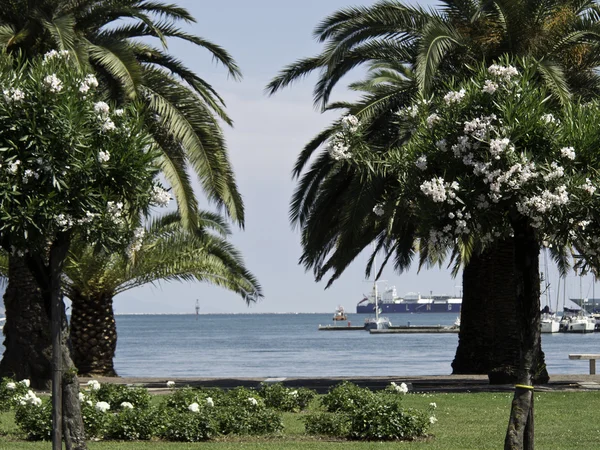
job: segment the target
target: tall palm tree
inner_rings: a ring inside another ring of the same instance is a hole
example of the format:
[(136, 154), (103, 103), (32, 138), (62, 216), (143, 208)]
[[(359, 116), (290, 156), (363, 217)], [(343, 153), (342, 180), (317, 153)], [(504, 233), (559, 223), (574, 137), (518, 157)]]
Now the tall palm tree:
[[(324, 43), (324, 50), (317, 56), (300, 60), (285, 68), (266, 88), (271, 94), (315, 70), (319, 76), (314, 92), (315, 102), (328, 108), (330, 94), (343, 76), (361, 64), (370, 64), (371, 85), (363, 84), (373, 90), (373, 81), (382, 80), (372, 74), (385, 64), (412, 69), (415, 89), (424, 95), (435, 90), (440, 81), (449, 76), (464, 77), (468, 65), (482, 60), (491, 61), (505, 53), (532, 56), (539, 61), (540, 76), (557, 96), (565, 100), (569, 94), (569, 88), (584, 96), (595, 95), (599, 90), (598, 76), (593, 70), (600, 61), (597, 50), (598, 7), (594, 1), (472, 1), (444, 0), (439, 11), (430, 11), (387, 0), (370, 7), (354, 7), (341, 10), (324, 19), (314, 32), (317, 39)], [(321, 155), (303, 176), (294, 196), (291, 215), (303, 228), (303, 262), (322, 277), (323, 271), (334, 270), (333, 280), (347, 267), (338, 260), (343, 251), (345, 262), (351, 261), (368, 243), (357, 241), (343, 243), (348, 247), (341, 250), (342, 236), (356, 236), (356, 223), (342, 222), (347, 212), (341, 212), (334, 217), (322, 205), (351, 208), (356, 203), (344, 202), (345, 192), (335, 187), (330, 180), (343, 178), (326, 155)], [(512, 380), (510, 362), (518, 359), (516, 327), (505, 334), (507, 320), (513, 311), (506, 302), (512, 302), (512, 297), (500, 292), (478, 291), (476, 280), (483, 267), (473, 266), (463, 273), (464, 295), (460, 344), (453, 367), (456, 373), (481, 373), (482, 367), (479, 361), (491, 361), (487, 368), (495, 382)], [(385, 117), (385, 109), (394, 97), (399, 105), (411, 103), (403, 94), (396, 96), (386, 83), (377, 82), (385, 88), (370, 103), (373, 107), (350, 108), (350, 111), (367, 121), (370, 127), (393, 128)], [(306, 147), (298, 159), (295, 174), (299, 176), (310, 156), (328, 136), (323, 134)], [(397, 238), (405, 244), (401, 247), (404, 255), (396, 252), (395, 262), (409, 262), (414, 249), (414, 236), (403, 234)], [(473, 265), (486, 259), (489, 268), (503, 268), (501, 252), (491, 252), (471, 260)], [(387, 222), (376, 219), (366, 204), (358, 213), (368, 214), (364, 221), (379, 222), (379, 233), (388, 233)], [(503, 286), (511, 286), (512, 275), (506, 271), (495, 272)], [(480, 320), (481, 316), (490, 317), (497, 326), (490, 327)], [(402, 210), (403, 215), (390, 212), (389, 218), (411, 218)], [(346, 181), (357, 178), (355, 174), (346, 175)], [(378, 184), (391, 180), (373, 180)], [(542, 373), (538, 380), (548, 377)], [(363, 185), (363, 192), (371, 189)], [(489, 330), (497, 330), (491, 337)], [(377, 201), (370, 198), (370, 205)]]
[(191, 231), (184, 228), (178, 214), (169, 214), (153, 220), (148, 226), (143, 237), (137, 244), (141, 247), (132, 254), (97, 252), (93, 247), (84, 245), (73, 246), (65, 266), (64, 293), (72, 302), (70, 335), (73, 347), (72, 358), (80, 374), (111, 376), (116, 376), (113, 363), (117, 342), (117, 333), (113, 310), (113, 300), (118, 294), (142, 285), (163, 281), (194, 281), (208, 282), (237, 293), (248, 303), (253, 302), (262, 297), (261, 288), (254, 276), (246, 269), (240, 254), (225, 238), (230, 233), (229, 228), (219, 215), (203, 212), (197, 220), (202, 231)]
[[(184, 32), (176, 25), (180, 22), (194, 22), (193, 18), (185, 9), (169, 4), (136, 0), (114, 0), (109, 2), (98, 0), (5, 0), (0, 3), (0, 46), (11, 52), (19, 52), (26, 57), (42, 54), (53, 48), (68, 50), (84, 69), (95, 73), (107, 95), (119, 104), (134, 99), (142, 103), (147, 112), (147, 124), (162, 152), (160, 167), (174, 193), (184, 225), (192, 229), (196, 226), (197, 206), (187, 169), (188, 165), (198, 175), (205, 193), (210, 200), (223, 207), (231, 218), (240, 225), (244, 224), (243, 204), (236, 186), (219, 122), (232, 123), (225, 112), (222, 100), (209, 84), (160, 47), (155, 47), (144, 38), (153, 37), (164, 43), (169, 38), (183, 39), (207, 51), (226, 67), (233, 78), (239, 78), (240, 72), (230, 55), (222, 48), (204, 39)], [(39, 301), (34, 281), (21, 258), (11, 256), (9, 263), (9, 284), (4, 298), (7, 318), (4, 330), (6, 351), (0, 364), (0, 373), (21, 378), (30, 378), (34, 387), (46, 387), (49, 382), (49, 362), (43, 358), (45, 346), (49, 345), (48, 318), (35, 312)]]

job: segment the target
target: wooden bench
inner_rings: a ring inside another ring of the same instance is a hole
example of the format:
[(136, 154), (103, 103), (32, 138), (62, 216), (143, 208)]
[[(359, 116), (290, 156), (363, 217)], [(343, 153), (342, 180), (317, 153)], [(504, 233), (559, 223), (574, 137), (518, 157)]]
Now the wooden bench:
[(574, 360), (589, 360), (589, 368), (590, 372), (589, 373), (593, 375), (596, 374), (596, 359), (600, 359), (600, 354), (569, 354), (569, 359)]

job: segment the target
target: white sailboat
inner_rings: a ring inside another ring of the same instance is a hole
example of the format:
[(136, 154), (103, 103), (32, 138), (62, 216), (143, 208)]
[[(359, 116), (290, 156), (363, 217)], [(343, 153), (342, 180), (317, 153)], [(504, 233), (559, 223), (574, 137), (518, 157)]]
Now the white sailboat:
[(390, 321), (387, 317), (383, 317), (379, 316), (380, 311), (378, 303), (379, 297), (377, 286), (376, 273), (377, 275), (376, 262), (376, 257), (374, 257), (373, 266), (373, 280), (374, 278), (373, 287), (373, 291), (375, 306), (375, 317), (365, 319), (365, 324), (364, 326), (366, 330), (377, 329), (388, 329), (392, 325)]
[[(541, 333), (554, 333), (559, 332), (560, 327), (560, 323), (559, 319), (551, 309), (551, 304), (549, 292), (550, 292), (550, 284), (548, 280), (548, 272), (547, 249), (544, 249), (544, 276), (542, 280), (545, 284), (544, 288), (546, 300), (546, 305), (542, 311), (541, 320)], [(560, 278), (559, 280), (559, 289), (560, 287)]]

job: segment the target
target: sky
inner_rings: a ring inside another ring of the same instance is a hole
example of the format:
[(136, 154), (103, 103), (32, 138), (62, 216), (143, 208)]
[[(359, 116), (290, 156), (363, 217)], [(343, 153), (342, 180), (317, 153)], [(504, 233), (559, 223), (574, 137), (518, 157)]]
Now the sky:
[[(243, 78), (239, 83), (227, 77), (227, 72), (213, 61), (209, 53), (177, 41), (169, 41), (169, 51), (216, 88), (225, 101), (228, 113), (235, 123), (233, 128), (226, 127), (224, 131), (238, 185), (245, 202), (246, 224), (244, 231), (235, 227), (231, 242), (242, 252), (247, 268), (259, 279), (265, 298), (249, 306), (235, 293), (203, 283), (162, 283), (126, 291), (115, 298), (114, 307), (116, 313), (193, 313), (198, 299), (201, 313), (238, 313), (333, 312), (339, 304), (352, 313), (356, 305), (371, 288), (372, 283), (365, 279), (366, 253), (360, 256), (330, 288), (325, 289), (326, 281), (315, 283), (313, 275), (298, 264), (301, 251), (299, 230), (293, 229), (288, 218), (290, 200), (296, 185), (291, 173), (296, 157), (305, 144), (333, 120), (335, 115), (322, 113), (313, 106), (312, 93), (315, 77), (308, 77), (269, 98), (264, 91), (265, 86), (286, 65), (300, 58), (317, 54), (322, 46), (312, 38), (312, 30), (328, 14), (348, 6), (374, 4), (374, 0), (252, 0), (228, 0), (210, 2), (176, 0), (172, 2), (188, 9), (198, 22), (183, 29), (220, 45), (229, 51), (242, 70)], [(446, 267), (417, 271), (416, 267), (401, 275), (387, 268), (382, 275), (383, 285), (396, 286), (399, 295), (411, 292), (457, 295), (461, 294), (461, 277), (454, 279)], [(567, 279), (567, 296), (579, 297), (580, 287), (583, 297), (592, 297), (591, 279), (580, 280), (572, 276)], [(362, 74), (359, 70), (342, 80), (331, 100), (346, 100), (354, 98), (344, 87)], [(555, 270), (551, 266), (549, 280), (559, 280)], [(427, 7), (436, 2), (424, 0), (421, 5)], [(215, 210), (212, 205), (204, 203), (202, 208)]]

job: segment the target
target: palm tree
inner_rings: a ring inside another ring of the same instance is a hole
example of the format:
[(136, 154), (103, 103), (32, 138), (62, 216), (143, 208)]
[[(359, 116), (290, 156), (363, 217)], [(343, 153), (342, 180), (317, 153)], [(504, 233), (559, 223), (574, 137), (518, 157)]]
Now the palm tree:
[[(594, 1), (467, 1), (445, 0), (440, 11), (426, 11), (421, 8), (404, 5), (396, 1), (382, 1), (370, 7), (347, 8), (330, 15), (315, 30), (316, 38), (325, 44), (325, 50), (315, 57), (302, 59), (287, 67), (267, 87), (268, 93), (273, 93), (313, 71), (318, 71), (319, 77), (314, 90), (315, 102), (327, 108), (331, 92), (342, 77), (358, 65), (370, 64), (371, 82), (379, 79), (372, 74), (386, 64), (413, 70), (415, 87), (423, 96), (434, 90), (446, 76), (463, 77), (469, 64), (484, 60), (491, 61), (505, 53), (532, 56), (539, 61), (540, 76), (555, 94), (564, 100), (570, 95), (567, 86), (584, 96), (594, 95), (599, 89), (598, 77), (592, 69), (599, 64), (598, 54), (595, 50), (598, 8)], [(504, 304), (515, 299), (498, 291), (471, 291), (477, 288), (475, 267), (465, 271), (463, 275), (464, 294), (461, 336), (454, 367), (455, 373), (481, 373), (480, 361), (490, 361), (486, 368), (495, 382), (513, 380), (509, 361), (518, 361), (518, 335), (507, 323), (514, 309)], [(357, 229), (343, 229), (343, 224), (331, 231), (331, 223), (324, 222), (318, 201), (328, 195), (331, 207), (333, 197), (346, 195), (342, 191), (325, 193), (331, 176), (326, 166), (332, 162), (324, 155), (317, 159), (302, 178), (292, 202), (292, 218), (303, 220), (303, 261), (318, 273), (332, 269), (336, 278), (345, 268), (344, 264), (336, 263), (342, 234), (353, 236)], [(350, 111), (369, 122), (369, 129), (377, 126), (389, 131), (390, 123), (379, 116), (394, 96), (386, 75), (380, 95), (371, 99), (372, 108), (351, 108)], [(398, 239), (403, 242), (404, 256), (396, 252), (395, 261), (410, 262), (415, 238), (403, 233)], [(310, 155), (327, 136), (321, 136), (306, 147), (298, 159), (295, 175), (299, 175)], [(482, 260), (491, 261), (491, 267), (503, 268), (501, 252), (490, 252), (472, 260), (473, 265)], [(369, 243), (354, 242), (355, 246), (343, 249), (350, 261)], [(513, 275), (505, 270), (495, 273), (503, 286), (510, 286)], [(487, 328), (487, 334), (481, 329), (487, 325), (479, 319), (483, 316), (492, 318), (496, 326)], [(411, 102), (403, 94), (396, 97), (396, 102), (407, 106)], [(306, 241), (319, 236), (330, 245), (317, 241), (309, 246)], [(543, 368), (537, 379), (543, 381), (548, 375)], [(374, 220), (369, 208), (364, 206), (361, 211)], [(390, 227), (380, 221), (379, 229), (382, 233)], [(543, 355), (539, 348), (539, 364), (543, 366)], [(347, 206), (352, 205), (339, 200), (338, 205)], [(372, 83), (363, 85), (374, 91)], [(496, 330), (496, 334), (490, 337), (489, 330)], [(403, 216), (395, 213), (391, 218)], [(319, 221), (325, 226), (320, 230)]]
[[(169, 214), (153, 220), (147, 228), (142, 240), (138, 244), (140, 248), (129, 256), (124, 253), (98, 253), (93, 247), (84, 245), (74, 246), (69, 255), (65, 268), (64, 293), (72, 302), (70, 335), (73, 347), (73, 360), (80, 374), (111, 376), (116, 376), (113, 363), (117, 342), (116, 327), (112, 305), (115, 296), (130, 289), (158, 281), (201, 281), (220, 286), (237, 293), (248, 303), (253, 302), (262, 297), (261, 288), (254, 276), (245, 268), (241, 256), (233, 246), (224, 239), (231, 231), (219, 215), (202, 212), (197, 221), (202, 231), (190, 231), (183, 227), (178, 214)], [(213, 230), (217, 235), (208, 231)]]

